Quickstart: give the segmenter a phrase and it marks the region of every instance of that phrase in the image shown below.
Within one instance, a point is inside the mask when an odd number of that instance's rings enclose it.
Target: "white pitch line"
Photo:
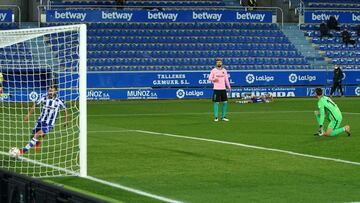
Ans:
[[[72,175],[79,176],[79,173],[63,168],[56,166],[45,163],[30,159],[25,157],[19,156],[17,159],[31,163],[35,165],[38,165],[50,168],[64,172]],[[9,156],[9,154],[5,152],[0,151],[0,154],[7,156]],[[14,160],[16,160],[15,158]]]
[[[324,160],[336,162],[349,164],[356,165],[360,166],[360,162],[356,162],[345,160],[333,158],[319,156],[306,154],[299,153],[291,151],[284,150],[272,148],[263,147],[252,145],[245,144],[219,140],[194,137],[164,133],[155,132],[142,130],[134,130],[132,131],[147,134],[158,135],[172,137],[184,139],[194,140],[201,141],[216,143],[230,145],[243,147],[248,148],[263,150],[268,151],[277,152],[292,155],[310,158]]]
[[[97,178],[91,176],[87,176],[85,177],[79,177],[82,178],[87,179],[96,182],[113,187],[127,191],[133,193],[143,196],[144,196],[164,202],[171,203],[182,203],[181,201],[170,199],[169,198],[153,194],[140,190],[128,187],[120,184],[107,181]],[[76,172],[66,169],[52,165],[44,163],[24,157],[19,156],[21,157],[18,157],[19,160],[24,161],[38,165],[58,170],[75,176],[79,176],[80,174]],[[0,151],[0,154],[7,156],[9,156],[8,153]]]
[[[132,132],[135,130],[111,130],[103,131],[89,130],[86,132],[91,133],[113,133],[128,132]]]
[[[125,186],[119,184],[106,181],[104,181],[104,180],[89,176],[85,177],[85,178],[99,183],[120,189],[130,192],[138,194],[144,196],[154,199],[156,199],[164,202],[173,203],[182,203],[181,201],[170,199],[162,196],[156,195],[139,190]]]
[[[94,115],[89,114],[88,117],[116,117],[143,116],[162,116],[181,115],[210,115],[214,113],[210,112],[190,112],[186,113],[187,112],[183,113],[145,113],[135,114],[137,113],[131,114],[92,114]],[[229,112],[227,113],[234,114],[264,114],[269,113],[267,114],[278,113],[312,113],[315,111],[250,111],[240,111],[238,112]],[[360,115],[360,112],[342,112],[343,114],[354,115]]]

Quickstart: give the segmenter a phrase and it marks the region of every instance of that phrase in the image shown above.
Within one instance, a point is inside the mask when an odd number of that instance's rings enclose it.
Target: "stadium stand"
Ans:
[[[226,4],[221,0],[213,0],[209,1],[201,0],[160,0],[125,0],[127,1],[121,0],[97,0],[93,1],[89,0],[52,0],[51,3],[53,5],[68,5],[72,6],[85,5],[122,5],[129,6],[152,7],[158,7],[167,6],[165,7],[171,6],[175,6],[179,7],[184,6],[207,7],[219,6],[223,6]]]
[[[320,38],[319,25],[317,24],[304,24],[300,26],[304,32],[305,36],[309,37],[314,46],[318,48],[321,54],[327,57],[329,61],[333,64],[338,64],[345,68],[353,68],[360,69],[360,60],[356,58],[360,57],[360,40],[358,36],[356,30],[358,25],[341,25],[341,31],[331,31],[333,37],[325,38]],[[356,45],[345,45],[342,40],[341,33],[345,28],[348,29],[352,36],[352,38],[356,40]]]
[[[125,3],[125,5],[130,6],[147,6],[154,7],[171,6],[175,6],[179,7],[184,6],[205,7],[219,6],[223,6],[225,5],[223,1],[221,0],[213,0],[209,1],[201,0],[175,0],[177,1],[171,0],[161,0],[163,1],[155,0],[127,0]]]
[[[133,23],[88,23],[88,65],[89,71],[116,71],[187,70],[208,70],[214,63],[214,58],[222,57],[229,69],[241,70],[245,69],[256,70],[281,69],[307,69],[311,68],[309,63],[284,34],[277,24],[255,23],[181,23],[177,22],[171,23]],[[157,8],[164,6],[189,6],[193,7],[216,6],[225,6],[224,2],[220,0],[205,1],[201,0],[193,0],[189,1],[181,0],[172,1],[168,0],[126,0],[125,6],[145,6]],[[88,1],[54,0],[53,4],[74,5],[78,3],[90,5],[97,5],[114,4],[120,2],[108,0],[102,1]],[[42,26],[48,26],[61,25],[57,23],[46,23]]]
[[[138,71],[159,70],[207,70],[213,65],[215,57],[223,57],[229,69],[239,70],[244,69],[293,69],[310,68],[310,66],[304,58],[289,41],[276,24],[223,23],[88,23],[88,66],[90,71],[124,71],[134,70]],[[43,25],[46,26],[59,25],[55,23]]]
[[[360,8],[360,0],[303,0],[305,4],[306,7],[317,8],[350,8],[348,9]]]
[[[52,0],[51,3],[51,5],[59,5],[72,6],[87,5],[91,5],[95,6],[100,5],[118,5],[119,3],[119,1],[117,0],[93,0],[95,1],[89,0]]]
[[[18,24],[16,23],[0,23],[0,30],[3,30],[16,29],[18,28]]]

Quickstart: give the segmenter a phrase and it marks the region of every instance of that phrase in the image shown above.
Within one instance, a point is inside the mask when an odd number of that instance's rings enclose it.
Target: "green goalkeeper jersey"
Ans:
[[[331,121],[335,121],[340,120],[342,119],[342,115],[340,110],[336,104],[328,97],[324,96],[323,96],[319,99],[318,104],[318,105],[320,116],[319,124],[322,125],[324,124],[325,114],[325,113],[327,114],[327,118]]]

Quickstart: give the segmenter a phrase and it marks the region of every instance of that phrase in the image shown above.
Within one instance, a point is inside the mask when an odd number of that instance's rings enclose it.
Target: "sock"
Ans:
[[[337,128],[332,131],[330,135],[332,138],[332,136],[336,136],[344,132],[345,132],[345,131],[344,127],[340,128]]]
[[[214,117],[217,118],[218,118],[218,109],[219,103],[218,102],[214,102],[214,109],[213,107],[214,113]]]
[[[41,143],[42,142],[38,140],[35,145],[35,147],[40,147]]]
[[[318,126],[320,126],[320,115],[315,115]],[[323,128],[322,129],[323,131]]]
[[[34,138],[32,138],[29,142],[23,149],[24,152],[26,152],[36,144],[38,140],[37,140]]]
[[[226,117],[228,103],[227,102],[223,102],[222,109],[222,118]]]
[[[317,123],[318,123],[318,126],[320,126],[320,115],[315,115]]]

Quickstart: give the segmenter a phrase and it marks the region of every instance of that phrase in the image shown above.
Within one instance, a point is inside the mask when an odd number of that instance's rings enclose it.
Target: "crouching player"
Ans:
[[[30,115],[35,111],[36,105],[41,105],[41,113],[37,121],[37,123],[32,132],[33,136],[29,142],[24,148],[20,150],[20,155],[27,153],[34,145],[37,151],[41,143],[39,138],[43,137],[49,132],[53,129],[56,120],[59,114],[60,108],[64,109],[65,115],[65,121],[64,125],[68,124],[67,123],[67,111],[64,103],[57,95],[57,86],[51,86],[48,91],[47,95],[45,95],[38,100],[38,101],[33,104],[24,120],[28,123]]]
[[[260,96],[256,96],[251,94],[252,93],[245,93],[245,95],[242,100],[235,102],[238,103],[243,103],[241,104],[250,103],[269,103],[273,101],[273,96],[270,94],[264,94]]]
[[[313,135],[324,136],[336,136],[344,132],[346,132],[349,137],[350,135],[350,126],[348,125],[343,126],[345,127],[340,127],[342,120],[342,114],[340,110],[336,104],[328,97],[324,96],[321,88],[316,88],[315,91],[316,96],[318,99],[318,105],[319,111],[315,111],[315,114],[317,122],[319,126],[319,128],[318,133],[317,133]],[[324,133],[323,128],[325,117],[325,113],[329,122],[328,126],[325,132]]]

